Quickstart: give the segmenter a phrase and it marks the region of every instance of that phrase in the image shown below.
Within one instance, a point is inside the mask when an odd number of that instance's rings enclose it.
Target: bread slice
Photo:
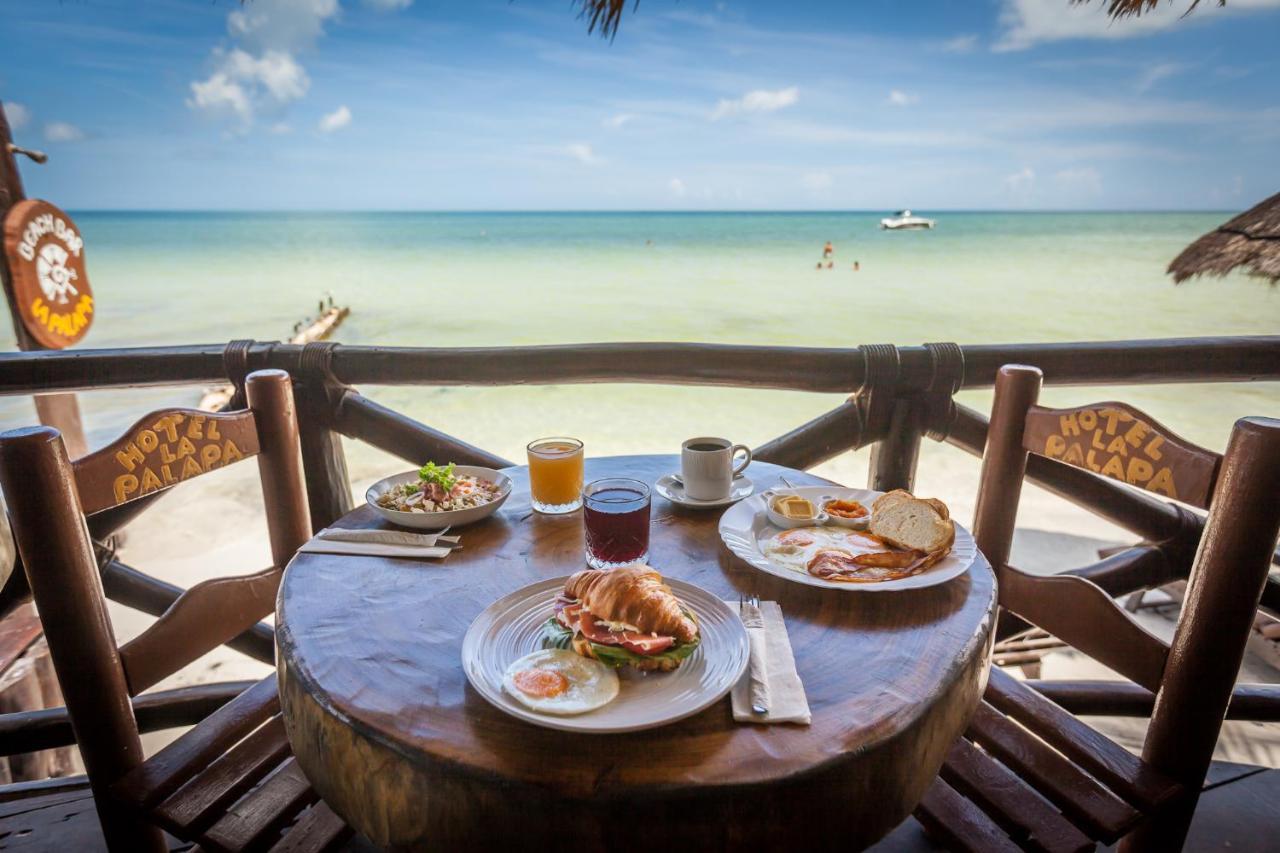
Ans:
[[[913,500],[914,496],[907,491],[902,489],[897,489],[886,493],[875,500],[872,504],[872,512],[879,512],[886,511],[893,505],[904,500]]]
[[[884,495],[873,503],[869,531],[896,547],[932,554],[948,552],[954,542],[955,528],[945,504],[935,499],[918,499],[903,490],[895,490]]]

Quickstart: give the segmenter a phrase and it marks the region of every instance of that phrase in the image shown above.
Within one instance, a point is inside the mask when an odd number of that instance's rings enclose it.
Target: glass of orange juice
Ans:
[[[531,497],[532,507],[539,512],[549,514],[561,514],[576,511],[582,506],[583,472],[583,444],[580,440],[564,437],[547,437],[530,442],[527,447]]]

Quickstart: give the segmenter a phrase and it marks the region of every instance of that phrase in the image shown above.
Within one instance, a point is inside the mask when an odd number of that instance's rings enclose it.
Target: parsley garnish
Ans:
[[[429,483],[436,483],[446,492],[450,492],[458,480],[454,475],[455,463],[450,462],[447,466],[441,467],[432,462],[428,462],[419,471],[420,480]]]

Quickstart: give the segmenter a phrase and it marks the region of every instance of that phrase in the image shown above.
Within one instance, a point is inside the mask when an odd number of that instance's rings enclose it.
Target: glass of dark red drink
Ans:
[[[592,568],[605,569],[646,561],[648,557],[651,494],[649,487],[641,481],[624,478],[609,478],[592,481],[583,488],[583,499],[586,561]]]

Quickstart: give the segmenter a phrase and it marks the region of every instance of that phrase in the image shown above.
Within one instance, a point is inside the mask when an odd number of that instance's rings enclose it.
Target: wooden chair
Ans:
[[[166,851],[161,829],[211,850],[327,850],[344,841],[350,830],[322,803],[292,758],[279,711],[275,675],[265,678],[145,761],[129,699],[271,614],[283,567],[311,533],[289,374],[277,370],[255,372],[246,379],[249,410],[215,414],[176,409],[156,412],[137,422],[125,436],[103,449],[70,463],[60,433],[46,426],[16,430],[0,435],[0,481],[11,511],[15,536],[42,621],[107,842],[112,851]],[[209,580],[191,588],[142,634],[117,649],[85,518],[256,454],[258,460],[274,565],[258,574]]]
[[[1246,417],[1235,424],[1225,456],[1190,445],[1135,409],[1115,402],[1059,411],[1036,405],[1043,375],[1034,367],[1010,365],[999,370],[974,525],[975,539],[998,573],[1002,637],[1034,624],[1157,695],[1140,759],[1018,680],[993,667],[984,697],[966,734],[952,748],[940,774],[915,813],[931,834],[955,850],[1083,851],[1119,841],[1121,850],[1177,851],[1184,841],[1223,721],[1280,528],[1280,420]],[[1135,623],[1098,585],[1075,575],[1035,576],[1007,565],[1028,453],[1045,455],[1210,511],[1171,646],[1164,643]]]

